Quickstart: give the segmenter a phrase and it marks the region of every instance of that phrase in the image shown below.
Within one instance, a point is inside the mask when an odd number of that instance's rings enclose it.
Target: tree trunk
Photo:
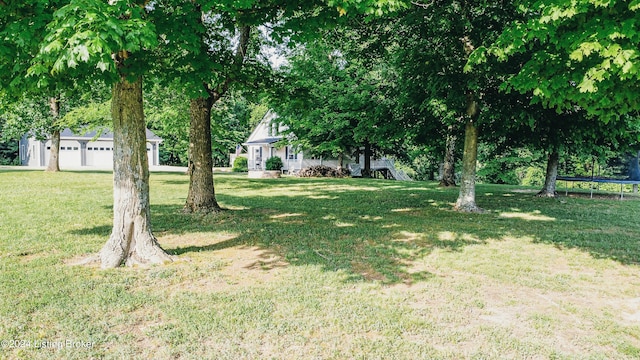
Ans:
[[[49,162],[45,171],[50,172],[60,172],[59,163],[60,138],[60,130],[54,130],[51,134],[51,140]]]
[[[208,84],[204,84],[208,94],[207,98],[201,97],[190,101],[190,139],[188,172],[190,176],[189,190],[186,202],[183,211],[190,213],[194,212],[205,213],[218,212],[222,210],[216,200],[215,195],[213,176],[213,170],[211,130],[211,108],[228,90],[230,85],[234,79],[231,73],[219,84],[212,90]],[[233,61],[233,71],[239,72],[242,67],[251,36],[251,27],[244,25],[239,28],[239,39]]]
[[[482,212],[483,210],[476,205],[475,198],[475,184],[478,138],[478,130],[475,122],[479,115],[480,111],[478,103],[473,92],[469,91],[466,94],[466,115],[468,118],[465,128],[465,138],[463,154],[463,168],[459,196],[454,207],[455,210],[466,212]],[[465,35],[461,40],[463,44],[465,51],[468,57],[474,51],[474,47],[469,37]]]
[[[453,131],[453,126],[449,126],[448,128],[445,153],[442,178],[440,182],[439,186],[446,187],[456,187],[455,178],[455,149],[456,137]]]
[[[190,100],[190,132],[189,157],[188,172],[190,176],[190,180],[188,196],[183,210],[190,213],[195,212],[206,213],[217,212],[221,209],[215,198],[215,194],[213,176],[213,171],[211,129],[211,111],[214,100],[211,96],[206,98],[202,97]]]
[[[371,147],[370,143],[367,141],[365,142],[364,151],[364,168],[362,171],[362,177],[364,177],[368,178],[372,176],[371,167]]]
[[[475,198],[475,178],[477,154],[478,131],[476,125],[471,120],[466,123],[465,130],[465,138],[463,158],[463,165],[459,196],[455,205],[455,210],[466,212],[481,212],[482,210],[476,205]]]
[[[50,153],[49,162],[46,171],[51,172],[56,172],[60,171],[59,164],[60,137],[60,131],[57,129],[51,133],[51,138]],[[60,108],[58,99],[54,97],[49,98],[50,111],[54,122],[59,116],[59,112]]]
[[[634,155],[636,156],[630,155],[629,158],[629,179],[632,180],[640,180],[640,164],[639,162],[640,152],[639,152]]]
[[[151,231],[150,216],[149,181],[149,168],[146,147],[146,139],[142,97],[142,78],[130,83],[123,75],[119,82],[114,85],[112,95],[112,108],[114,143],[114,218],[111,236],[99,253],[102,268],[112,268],[125,265],[162,263],[173,259],[160,246]]]
[[[548,156],[547,166],[546,170],[545,183],[542,190],[536,194],[539,197],[548,197],[552,198],[557,196],[556,187],[556,180],[558,172],[559,162],[559,155],[558,151],[554,149]]]

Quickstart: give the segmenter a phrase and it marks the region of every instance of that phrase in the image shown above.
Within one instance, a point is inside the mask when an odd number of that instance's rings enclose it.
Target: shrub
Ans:
[[[521,178],[520,183],[521,185],[530,186],[543,186],[545,179],[545,170],[539,167],[528,166],[530,167],[524,167],[518,170],[519,177]]]
[[[267,159],[265,165],[265,169],[268,170],[281,170],[283,166],[283,163],[280,157],[274,156]]]
[[[232,169],[233,172],[247,172],[248,170],[248,158],[238,156],[234,161]]]

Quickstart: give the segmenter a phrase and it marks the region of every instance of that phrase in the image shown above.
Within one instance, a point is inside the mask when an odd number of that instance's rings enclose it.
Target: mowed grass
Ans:
[[[458,190],[438,188],[436,183],[349,179],[304,179],[250,180],[241,175],[215,174],[218,201],[229,210],[212,216],[181,214],[189,180],[185,174],[151,173],[152,225],[160,244],[181,261],[161,266],[108,270],[72,264],[100,250],[110,233],[112,212],[112,177],[111,173],[69,172],[53,174],[36,171],[0,170],[0,334],[2,359],[96,358],[115,359],[566,359],[640,359],[640,199],[627,194],[624,201],[573,196],[554,199],[535,199],[533,189],[479,184],[477,203],[488,211],[483,214],[463,214],[450,211]]]

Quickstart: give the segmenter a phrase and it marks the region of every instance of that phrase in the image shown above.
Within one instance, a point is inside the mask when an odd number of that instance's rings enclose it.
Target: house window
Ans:
[[[288,146],[286,147],[287,153],[287,158],[291,160],[297,160],[298,158],[298,154],[297,154],[292,146]]]
[[[61,152],[62,150],[66,150],[66,147],[60,147]]]
[[[47,150],[51,150],[51,147],[49,146],[46,147]]]
[[[20,151],[21,155],[21,159],[24,160],[26,160],[26,149],[25,145],[21,145],[21,149]]]
[[[76,151],[78,150],[78,147],[73,147],[73,150]]]
[[[100,150],[103,151],[105,150],[104,147],[100,147]]]

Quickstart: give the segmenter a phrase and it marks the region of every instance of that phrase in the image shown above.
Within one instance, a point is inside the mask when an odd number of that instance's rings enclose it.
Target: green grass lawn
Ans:
[[[0,170],[0,341],[0,358],[215,359],[640,359],[640,198],[625,194],[625,201],[577,196],[543,199],[533,197],[533,189],[479,184],[476,199],[486,214],[461,214],[450,210],[458,189],[439,189],[435,183],[347,179],[297,179],[250,180],[241,175],[215,174],[218,202],[229,211],[207,216],[180,213],[189,186],[185,174],[151,174],[152,225],[161,246],[182,261],[161,266],[102,270],[96,267],[71,265],[100,249],[110,234],[112,210],[111,173],[67,172],[56,174],[32,171]]]

